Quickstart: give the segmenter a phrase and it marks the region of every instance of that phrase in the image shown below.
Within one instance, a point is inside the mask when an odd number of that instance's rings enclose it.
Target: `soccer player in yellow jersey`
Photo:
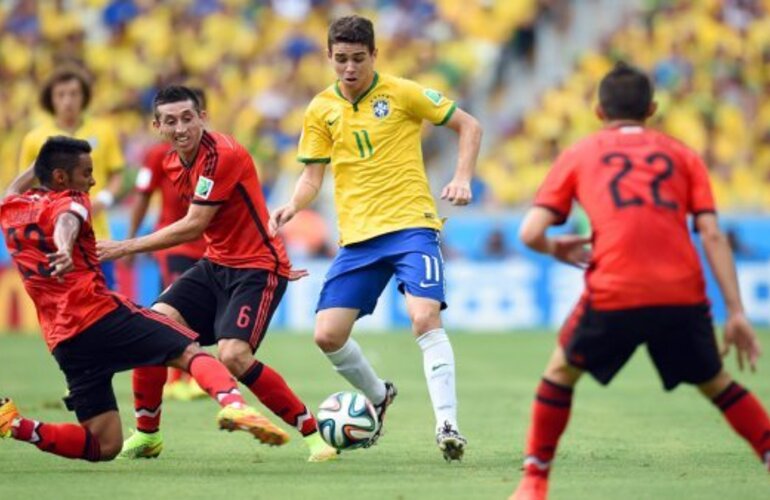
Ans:
[[[18,171],[23,172],[34,162],[42,146],[49,137],[64,135],[88,141],[92,149],[93,174],[98,192],[92,200],[93,227],[97,240],[111,240],[106,211],[114,202],[121,188],[122,172],[125,162],[116,133],[109,123],[84,115],[91,96],[91,85],[89,79],[79,68],[72,66],[62,66],[53,72],[41,89],[40,102],[44,110],[51,115],[49,119],[27,133],[22,142]],[[114,290],[114,263],[110,262],[101,264],[109,288]]]
[[[453,180],[443,189],[441,197],[456,205],[467,205],[471,199],[470,183],[483,133],[476,119],[456,107],[455,103],[435,91],[423,88],[415,82],[374,72],[376,55],[372,22],[356,15],[337,19],[328,30],[328,55],[339,80],[315,97],[306,111],[298,158],[306,165],[289,203],[272,213],[270,228],[275,231],[313,201],[319,191],[327,164],[331,166],[334,177],[341,249],[328,272],[319,298],[314,336],[316,342],[338,371],[376,405],[381,424],[370,444],[374,444],[381,433],[383,415],[397,393],[394,385],[378,377],[350,333],[357,318],[372,313],[387,282],[394,275],[405,298],[414,333],[423,352],[425,374],[436,418],[436,441],[446,461],[462,459],[467,440],[458,431],[453,350],[441,323],[440,312],[445,305],[444,263],[439,248],[439,234],[442,224],[426,178],[421,150],[421,125],[424,120],[453,129],[459,136],[459,156]]]

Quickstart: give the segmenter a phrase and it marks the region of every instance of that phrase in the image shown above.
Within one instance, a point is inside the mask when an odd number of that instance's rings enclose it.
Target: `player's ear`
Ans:
[[[206,110],[200,110],[199,113],[199,117],[203,120],[205,121],[208,118]]]
[[[65,170],[61,168],[55,168],[51,174],[51,184],[55,186],[60,187],[67,186],[69,183],[69,176]]]
[[[657,111],[658,107],[658,103],[655,101],[651,101],[648,108],[646,116],[646,118],[649,118],[653,116]]]
[[[156,118],[154,118],[151,123],[153,128],[157,131],[159,131],[160,127],[160,123],[158,119]]]
[[[606,120],[606,115],[601,105],[602,104],[597,104],[594,110],[596,115],[599,119],[599,120],[604,121]]]
[[[376,60],[378,53],[378,49],[376,48],[372,51],[371,56],[373,60]]]

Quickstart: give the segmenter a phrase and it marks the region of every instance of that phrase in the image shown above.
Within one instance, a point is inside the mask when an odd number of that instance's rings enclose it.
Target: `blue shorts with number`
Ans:
[[[399,292],[435,300],[440,303],[442,309],[446,309],[445,296],[444,264],[440,248],[439,231],[425,228],[415,228],[388,233],[357,243],[342,248],[334,260],[325,278],[316,311],[337,307],[359,309],[359,317],[371,314],[374,310],[378,299],[391,277],[395,275]]]

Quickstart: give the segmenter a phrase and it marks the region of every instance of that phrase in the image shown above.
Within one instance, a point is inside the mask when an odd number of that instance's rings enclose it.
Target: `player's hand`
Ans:
[[[728,316],[724,329],[723,344],[721,353],[723,358],[728,355],[731,346],[735,346],[736,354],[739,370],[743,371],[745,362],[747,360],[752,372],[756,370],[756,364],[758,359],[761,354],[761,347],[755,332],[743,313],[735,313]]]
[[[591,238],[577,235],[561,235],[550,239],[551,249],[551,254],[557,259],[565,263],[584,269],[588,268],[591,258],[591,250],[585,247],[592,242]]]
[[[472,200],[472,195],[469,181],[460,181],[456,179],[452,179],[443,189],[441,195],[441,199],[448,200],[452,205],[459,206],[464,206],[469,204]]]
[[[270,236],[273,237],[277,234],[278,229],[287,223],[296,215],[297,211],[293,204],[286,204],[272,212],[268,224],[268,228]]]
[[[289,281],[297,281],[305,277],[309,276],[309,272],[305,269],[291,269],[289,273],[289,278],[288,276]]]
[[[104,240],[100,240],[96,242],[97,251],[97,255],[99,262],[113,261],[121,258],[127,255],[122,242],[118,241]]]
[[[59,278],[74,268],[74,263],[70,252],[60,250],[54,253],[47,254],[50,266],[53,270],[50,276]]]

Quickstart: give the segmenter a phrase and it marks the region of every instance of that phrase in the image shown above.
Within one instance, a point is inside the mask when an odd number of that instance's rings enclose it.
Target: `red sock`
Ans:
[[[153,433],[158,431],[160,425],[162,404],[163,388],[166,380],[167,369],[164,365],[135,368],[132,376],[137,430],[146,433]]]
[[[313,415],[277,372],[268,366],[255,360],[252,366],[238,379],[255,394],[260,401],[276,415],[283,419],[286,423],[296,428],[303,436],[307,436],[317,431],[317,424]]]
[[[526,455],[524,466],[526,473],[547,477],[550,470],[550,465],[555,453],[558,442],[568,423],[571,407],[573,390],[569,387],[560,385],[543,378],[536,391],[536,395],[532,410],[532,419],[527,440]]]
[[[100,460],[100,446],[97,438],[91,434],[89,430],[81,425],[68,423],[57,424],[41,423],[32,419],[19,418],[12,427],[12,435],[15,439],[28,442],[35,445],[42,451],[73,459],[82,459],[95,462]]]
[[[770,419],[767,413],[755,396],[736,382],[732,382],[729,386],[712,400],[715,405],[719,407],[723,414],[734,430],[748,442],[763,462],[770,458]]]
[[[177,368],[169,368],[168,371],[167,385],[178,381],[182,379],[185,374],[185,372]]]
[[[223,407],[232,404],[239,404],[245,407],[246,403],[238,389],[236,381],[225,367],[218,361],[210,355],[206,353],[199,353],[192,358],[189,364],[189,372],[202,389],[204,390]]]

